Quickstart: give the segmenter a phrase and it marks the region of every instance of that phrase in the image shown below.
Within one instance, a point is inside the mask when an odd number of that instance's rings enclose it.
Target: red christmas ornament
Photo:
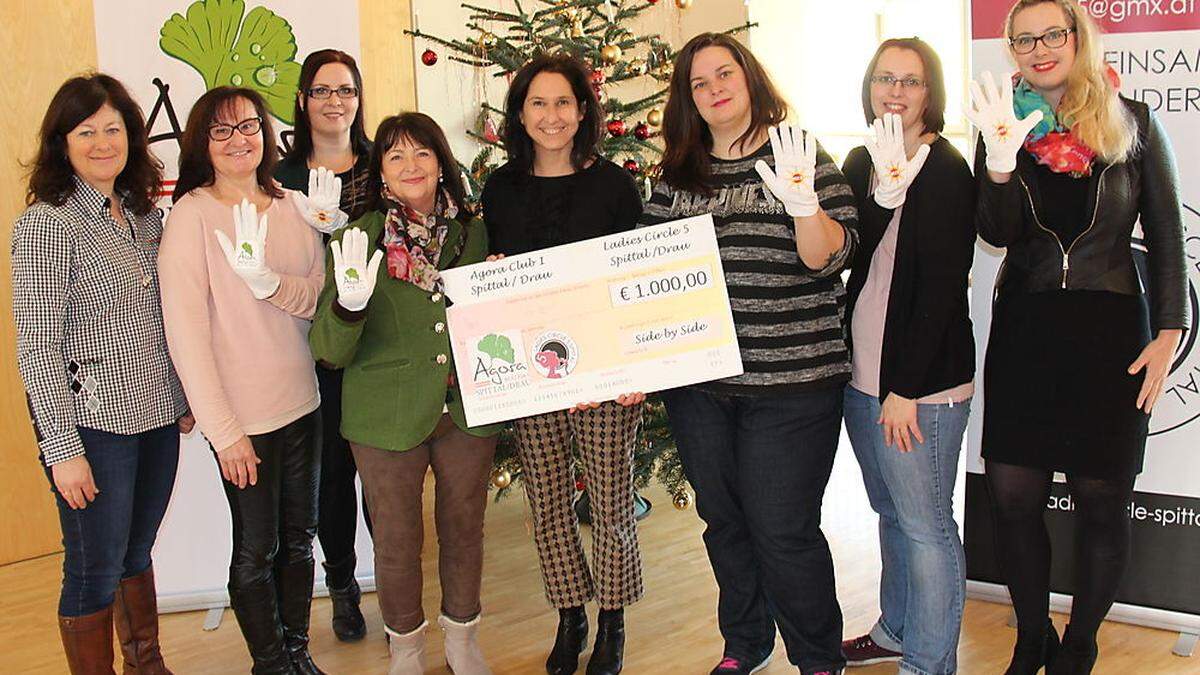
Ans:
[[[640,172],[640,167],[636,160],[632,159],[626,159],[623,164],[624,168],[631,173],[636,174]]]
[[[609,121],[607,124],[607,129],[610,134],[615,137],[619,137],[625,135],[626,131],[627,131],[625,122],[623,120],[615,119]]]
[[[603,70],[598,69],[591,71],[590,80],[593,87],[596,88],[604,84],[606,80],[606,76]]]
[[[647,0],[648,3],[652,5],[656,5],[658,2],[658,0]]]
[[[432,66],[436,64],[438,60],[438,55],[433,49],[426,49],[421,56],[422,63],[427,66]]]
[[[576,491],[583,492],[586,488],[586,484],[581,480],[575,480],[575,487]]]
[[[634,134],[637,139],[645,141],[650,137],[651,133],[649,126],[643,122],[639,122],[634,129]]]

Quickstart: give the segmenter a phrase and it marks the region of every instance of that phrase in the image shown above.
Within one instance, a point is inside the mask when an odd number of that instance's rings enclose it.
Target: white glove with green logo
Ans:
[[[341,194],[341,179],[332,171],[323,167],[309,170],[309,185],[307,195],[298,191],[292,192],[294,202],[307,223],[315,229],[328,235],[346,225],[349,219],[348,215],[339,209]]]
[[[881,118],[877,117],[873,124],[873,135],[866,137],[865,146],[872,160],[878,182],[874,194],[875,201],[882,207],[889,209],[896,209],[904,203],[907,189],[915,179],[927,158],[931,147],[927,143],[919,146],[912,159],[908,159],[905,152],[903,126],[899,115],[892,113],[885,113]]]
[[[774,172],[763,159],[756,162],[755,168],[772,194],[783,203],[786,211],[791,217],[807,217],[816,213],[820,206],[814,183],[816,170],[817,142],[815,138],[798,127],[781,125],[769,129],[769,137],[775,164]]]
[[[971,105],[965,108],[964,113],[974,126],[979,129],[986,147],[986,169],[998,173],[1012,173],[1015,169],[1017,155],[1028,134],[1044,118],[1041,110],[1035,110],[1022,120],[1017,119],[1013,105],[1013,86],[1011,77],[1005,75],[998,86],[989,70],[981,74],[982,83],[972,80],[970,84]]]
[[[247,285],[256,299],[263,300],[274,294],[280,285],[280,276],[266,266],[265,259],[265,246],[268,230],[267,217],[265,213],[259,220],[255,205],[244,198],[241,203],[233,207],[233,214],[236,243],[236,248],[223,231],[214,230],[219,245],[223,251],[230,266]]]
[[[383,251],[376,250],[368,263],[367,256],[369,241],[367,234],[362,230],[356,227],[345,232],[340,241],[331,241],[335,280],[338,291],[337,302],[345,309],[351,311],[360,311],[366,308],[374,289],[379,266],[383,256]]]

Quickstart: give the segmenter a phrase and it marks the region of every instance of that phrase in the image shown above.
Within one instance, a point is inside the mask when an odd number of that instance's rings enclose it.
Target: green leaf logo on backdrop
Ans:
[[[160,47],[168,55],[192,66],[203,78],[207,89],[223,86],[247,87],[262,94],[272,115],[288,124],[293,124],[294,98],[298,87],[301,65],[294,60],[297,48],[291,25],[284,18],[259,5],[246,14],[244,0],[197,0],[188,7],[185,16],[175,12],[164,24],[160,31]]]

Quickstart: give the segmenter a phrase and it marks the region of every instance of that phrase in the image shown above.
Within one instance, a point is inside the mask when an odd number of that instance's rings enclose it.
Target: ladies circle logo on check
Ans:
[[[578,360],[578,347],[572,338],[564,332],[558,331],[548,331],[537,336],[532,342],[531,359],[534,370],[547,379],[561,379],[567,377],[574,369]]]

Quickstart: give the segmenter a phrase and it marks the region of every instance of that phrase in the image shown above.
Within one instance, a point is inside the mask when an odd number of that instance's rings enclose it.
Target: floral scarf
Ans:
[[[1072,134],[1069,128],[1064,125],[1046,99],[1019,75],[1014,75],[1014,89],[1013,106],[1018,117],[1024,118],[1035,110],[1040,110],[1043,114],[1042,120],[1031,130],[1024,143],[1024,147],[1038,162],[1056,173],[1069,173],[1075,177],[1086,177],[1091,175],[1095,152]],[[1114,89],[1119,87],[1119,77],[1113,68],[1107,67],[1107,79]]]
[[[438,194],[432,214],[422,214],[407,206],[394,200],[385,185],[383,189],[383,196],[388,208],[385,220],[382,242],[386,250],[386,258],[389,275],[397,280],[409,282],[429,292],[442,292],[443,284],[438,268],[439,261],[448,232],[448,222],[457,216],[458,210],[444,189]]]

